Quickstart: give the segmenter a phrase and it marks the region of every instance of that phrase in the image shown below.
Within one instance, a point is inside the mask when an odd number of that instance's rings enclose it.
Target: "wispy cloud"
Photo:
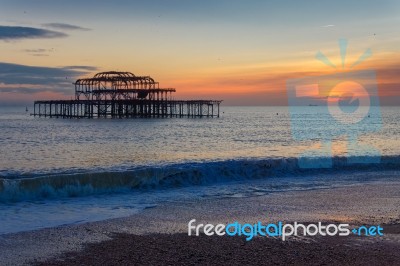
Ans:
[[[42,26],[56,29],[61,30],[75,30],[88,31],[92,29],[82,27],[75,25],[68,24],[64,23],[45,23],[47,24],[42,24]]]
[[[15,26],[0,26],[0,40],[8,41],[11,40],[32,39],[47,38],[60,38],[68,36],[67,34],[61,32],[44,29],[38,28],[29,27]]]
[[[326,25],[320,26],[326,28],[331,27],[335,27],[335,25],[331,24]]]
[[[24,51],[28,53],[44,53],[49,51],[51,50],[45,49],[25,49]]]
[[[49,54],[39,53],[35,54],[32,54],[32,56],[41,57],[45,57],[49,56]]]
[[[94,71],[98,69],[99,68],[92,66],[85,66],[79,65],[75,65],[73,66],[64,66],[63,69],[70,70],[77,70]]]
[[[50,53],[54,52],[54,49],[46,49],[41,48],[37,49],[26,49],[22,50],[22,51],[27,53],[33,56],[40,57],[50,56]]]

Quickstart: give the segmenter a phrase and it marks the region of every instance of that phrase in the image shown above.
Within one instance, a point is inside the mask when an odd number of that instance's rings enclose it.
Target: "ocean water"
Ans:
[[[224,198],[258,196],[276,192],[344,186],[396,177],[400,166],[400,113],[397,107],[371,107],[370,122],[362,126],[350,128],[333,122],[323,107],[317,106],[298,107],[293,111],[286,107],[228,107],[222,106],[220,118],[112,119],[59,119],[35,118],[26,113],[24,107],[0,108],[0,234],[128,216],[161,203],[179,201],[191,201],[209,197]],[[305,153],[311,161],[321,158],[321,154],[315,152],[327,139],[331,141],[333,153],[332,168],[322,168],[304,169],[299,166],[298,156]],[[375,149],[357,149],[349,145],[349,138],[343,132],[357,137],[359,146],[369,146]],[[348,157],[357,159],[355,164],[349,164]]]

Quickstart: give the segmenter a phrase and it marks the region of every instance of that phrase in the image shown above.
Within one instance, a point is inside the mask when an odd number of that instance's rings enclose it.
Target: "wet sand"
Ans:
[[[384,181],[338,188],[291,192],[274,193],[263,196],[247,198],[206,199],[192,202],[169,202],[126,218],[76,225],[71,225],[28,232],[0,236],[0,261],[2,265],[36,264],[47,265],[92,265],[189,264],[258,264],[270,261],[283,264],[346,264],[350,265],[379,263],[385,265],[391,265],[399,259],[397,252],[400,248],[400,207],[400,181]],[[384,228],[384,236],[376,237],[321,237],[295,238],[286,242],[276,239],[259,237],[249,242],[237,237],[187,237],[187,224],[192,218],[203,223],[253,222],[260,221],[276,222],[280,220],[290,222],[326,222],[375,225],[380,223]]]

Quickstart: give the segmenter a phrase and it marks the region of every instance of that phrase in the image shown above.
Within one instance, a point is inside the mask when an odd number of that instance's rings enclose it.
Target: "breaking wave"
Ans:
[[[277,178],[284,176],[299,177],[319,173],[345,171],[355,171],[372,170],[376,171],[400,169],[400,156],[388,156],[382,158],[381,163],[377,164],[348,164],[346,157],[336,157],[333,161],[333,167],[328,169],[305,169],[299,167],[297,158],[251,159],[244,159],[220,161],[183,163],[158,166],[144,166],[126,170],[113,170],[97,172],[63,173],[39,175],[29,177],[7,176],[0,178],[0,202],[10,202],[69,197],[79,197],[97,194],[126,192],[134,190],[165,189],[186,186],[211,184],[239,180]]]

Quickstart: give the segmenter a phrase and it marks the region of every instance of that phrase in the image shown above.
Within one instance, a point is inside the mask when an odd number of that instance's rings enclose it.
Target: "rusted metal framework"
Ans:
[[[176,91],[174,88],[160,88],[158,83],[148,76],[136,76],[129,72],[119,72],[111,71],[96,74],[93,78],[78,79],[75,83],[75,100],[34,101],[34,116],[73,118],[80,118],[109,117],[113,118],[134,117],[219,117],[219,106],[222,101],[218,100],[176,100],[172,98],[172,93]]]

